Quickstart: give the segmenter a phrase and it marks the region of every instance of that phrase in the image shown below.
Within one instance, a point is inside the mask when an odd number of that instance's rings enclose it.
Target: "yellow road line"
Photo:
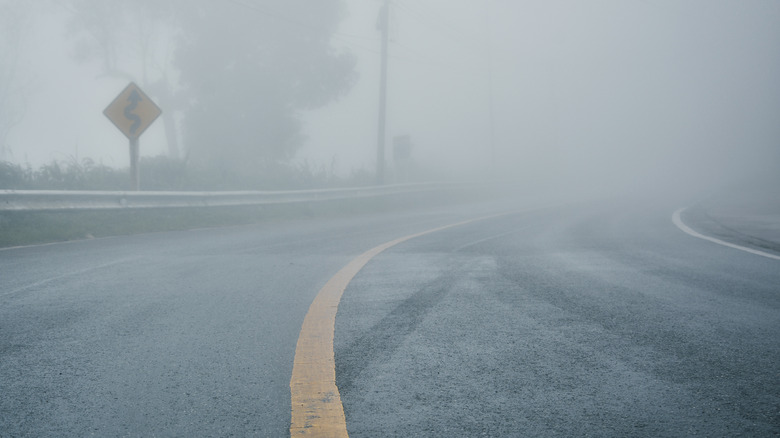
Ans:
[[[348,437],[344,412],[336,382],[333,343],[335,324],[335,318],[341,297],[348,284],[361,269],[374,257],[385,250],[402,242],[427,234],[501,215],[493,215],[456,223],[400,238],[380,245],[362,254],[350,262],[325,284],[313,301],[304,320],[297,344],[291,381],[290,382],[292,411],[290,433],[292,437],[301,436],[334,437],[340,438]]]

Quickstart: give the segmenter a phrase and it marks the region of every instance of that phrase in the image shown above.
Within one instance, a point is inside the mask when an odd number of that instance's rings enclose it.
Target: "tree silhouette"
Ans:
[[[206,0],[192,3],[182,15],[182,40],[176,58],[182,85],[192,98],[186,111],[183,128],[192,163],[198,166],[213,168],[225,173],[253,174],[292,157],[304,140],[300,111],[321,106],[347,92],[354,81],[354,58],[349,54],[336,52],[329,44],[341,17],[343,4],[338,0],[237,0],[233,2],[215,2]]]
[[[12,129],[23,120],[25,113],[28,93],[31,81],[29,77],[20,70],[20,58],[24,45],[26,27],[31,24],[31,18],[34,13],[33,5],[22,0],[0,0],[0,160],[6,160],[11,154],[10,148],[7,144],[7,139]]]
[[[73,57],[80,62],[97,61],[101,63],[102,75],[138,82],[163,110],[162,116],[170,158],[180,158],[180,151],[178,136],[174,114],[183,108],[183,99],[176,86],[174,69],[172,59],[175,48],[178,25],[178,12],[185,3],[178,0],[138,0],[131,2],[120,0],[70,0],[68,5],[71,15],[69,33],[74,42]]]

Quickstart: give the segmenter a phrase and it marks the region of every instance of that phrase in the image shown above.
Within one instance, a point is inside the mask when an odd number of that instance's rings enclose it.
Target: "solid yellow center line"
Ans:
[[[325,284],[313,301],[304,320],[297,344],[291,381],[290,380],[292,413],[290,431],[291,436],[348,437],[344,411],[336,381],[333,345],[336,313],[342,294],[355,275],[374,257],[385,250],[405,241],[427,234],[489,218],[496,217],[501,215],[491,215],[444,226],[400,238],[380,245],[362,254],[350,262]]]

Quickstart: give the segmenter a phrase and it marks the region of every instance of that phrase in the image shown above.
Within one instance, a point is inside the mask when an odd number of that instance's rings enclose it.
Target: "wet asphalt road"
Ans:
[[[60,244],[0,250],[0,436],[287,436],[290,423],[290,382],[296,343],[304,316],[315,295],[333,274],[362,251],[395,238],[473,216],[471,207],[377,214],[352,218],[312,219],[219,229],[209,229],[90,240]]]
[[[640,204],[597,204],[510,215],[422,237],[378,255],[353,281],[342,298],[336,329],[336,369],[350,436],[770,436],[780,434],[780,262],[684,236],[669,220],[668,210]]]
[[[692,238],[675,228],[669,217],[676,206],[605,202],[562,206],[507,215],[415,238],[380,254],[359,273],[344,294],[336,322],[337,377],[351,436],[689,436],[766,436],[780,433],[780,270],[778,262]],[[434,208],[409,212],[113,238],[0,251],[0,436],[287,436],[290,417],[289,382],[298,333],[304,316],[317,291],[341,267],[367,249],[396,238],[473,217],[529,205]]]

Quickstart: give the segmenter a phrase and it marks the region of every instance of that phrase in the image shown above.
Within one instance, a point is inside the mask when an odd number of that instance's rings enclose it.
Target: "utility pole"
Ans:
[[[494,99],[493,68],[492,41],[492,34],[490,0],[486,4],[486,10],[487,52],[488,61],[487,63],[488,67],[489,119],[490,140],[491,158],[491,175],[495,178],[497,174],[495,135]]]
[[[387,83],[388,53],[390,5],[390,0],[385,0],[381,10],[377,25],[382,34],[381,41],[382,48],[381,53],[380,93],[379,108],[378,131],[376,185],[384,185],[385,163],[386,117]]]

